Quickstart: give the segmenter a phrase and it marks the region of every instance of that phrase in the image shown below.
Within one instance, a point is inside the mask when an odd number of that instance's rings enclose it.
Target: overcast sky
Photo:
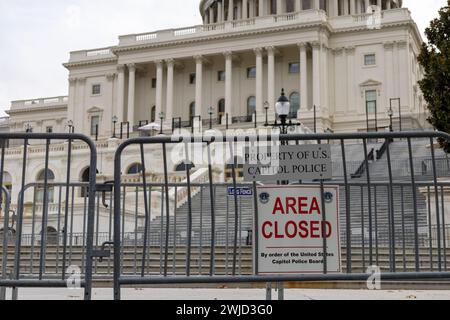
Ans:
[[[119,35],[146,32],[161,29],[193,25],[202,23],[198,8],[199,0],[75,0],[68,1],[54,0],[0,0],[0,110],[9,109],[10,101],[64,95],[68,94],[67,83],[68,72],[61,64],[68,61],[70,51],[103,47],[117,44]],[[437,16],[438,9],[446,4],[448,0],[404,0],[404,6],[410,9],[422,32],[433,17]]]

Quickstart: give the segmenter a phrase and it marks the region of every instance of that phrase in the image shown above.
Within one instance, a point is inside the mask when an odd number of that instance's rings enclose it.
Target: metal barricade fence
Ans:
[[[259,136],[242,136],[216,137],[212,136],[174,137],[162,136],[137,138],[126,141],[116,150],[114,170],[113,220],[114,298],[120,299],[120,290],[123,285],[254,283],[302,281],[367,280],[366,268],[375,265],[381,266],[383,280],[450,279],[448,268],[448,235],[446,231],[446,193],[450,185],[450,181],[441,181],[436,159],[441,156],[435,146],[436,138],[450,140],[450,135],[438,132],[401,132],[397,133],[363,133],[266,136],[264,143]],[[265,143],[270,145],[312,143],[326,142],[333,144],[333,160],[340,162],[339,171],[333,179],[301,182],[318,185],[322,189],[328,186],[338,186],[340,190],[340,204],[342,259],[345,263],[342,274],[329,274],[325,253],[323,274],[314,275],[260,276],[255,273],[255,259],[252,255],[252,246],[257,246],[258,232],[254,224],[258,216],[256,191],[259,183],[245,184],[237,181],[240,167],[236,160],[237,148]],[[132,183],[122,181],[123,161],[131,148],[140,155],[140,181]],[[227,151],[231,160],[226,167],[231,171],[229,183],[223,183],[223,177],[212,160],[216,145]],[[184,162],[183,181],[172,181],[169,154],[175,146],[181,147],[176,160]],[[206,162],[202,167],[193,169],[191,148],[198,145],[205,154]],[[244,198],[226,191],[230,186],[235,191],[239,186],[253,190],[251,198]],[[382,151],[377,153],[377,160],[369,156],[369,144],[373,141],[383,142]],[[426,176],[414,161],[420,151],[420,157],[430,159]],[[149,166],[162,175],[162,181],[150,181]],[[402,157],[408,167],[392,165]],[[155,168],[156,158],[162,162],[162,168]],[[355,158],[360,159],[361,166],[354,165]],[[199,171],[203,179],[193,179]],[[430,146],[424,151],[419,148],[425,144]],[[353,169],[358,169],[358,175],[353,175]],[[302,184],[291,180],[289,184]],[[323,248],[326,253],[326,239]]]
[[[71,276],[79,277],[79,285],[84,288],[84,299],[91,299],[93,260],[95,254],[93,249],[95,218],[96,175],[97,161],[96,146],[88,137],[78,134],[64,134],[52,133],[44,134],[22,133],[11,133],[9,134],[0,134],[1,147],[0,170],[0,185],[4,185],[4,171],[15,170],[17,175],[13,186],[17,195],[17,202],[13,204],[9,201],[10,209],[3,211],[3,218],[4,223],[2,249],[2,276],[0,280],[0,288],[3,288],[1,299],[6,288],[12,288],[12,298],[17,300],[19,287],[49,287],[67,287]],[[83,243],[80,254],[83,265],[72,263],[72,237],[67,236],[72,226],[74,217],[84,220],[82,233]],[[88,182],[80,184],[73,168],[78,154],[73,150],[81,150],[90,168]],[[82,189],[84,202],[79,212],[74,212],[74,195],[77,189]],[[36,183],[27,184],[28,181],[33,181],[29,174],[40,168]],[[52,156],[64,158],[64,165],[52,163]],[[7,149],[5,141],[12,141],[11,145],[21,144],[22,148]]]

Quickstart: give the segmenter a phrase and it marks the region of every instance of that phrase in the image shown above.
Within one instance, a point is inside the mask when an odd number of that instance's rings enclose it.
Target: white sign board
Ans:
[[[305,274],[324,273],[324,238],[326,239],[327,263],[327,273],[341,273],[340,235],[339,220],[339,187],[330,186],[324,187],[325,212],[327,218],[323,221],[322,199],[320,186],[305,186],[265,186],[257,188],[258,206],[257,236],[258,244],[255,248],[255,256],[257,260],[257,274],[262,275]]]
[[[248,182],[258,181],[265,182],[270,181],[297,180],[324,180],[332,178],[332,166],[331,149],[330,145],[321,145],[316,145],[266,146],[251,147],[244,150],[244,180]]]

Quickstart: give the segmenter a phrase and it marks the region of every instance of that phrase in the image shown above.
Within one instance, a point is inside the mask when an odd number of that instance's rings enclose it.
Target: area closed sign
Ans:
[[[323,212],[321,190],[320,186],[305,186],[263,186],[257,188],[258,206],[257,236],[258,244],[255,248],[255,256],[257,260],[257,271],[258,275],[298,274],[324,273],[325,255],[326,257],[327,273],[341,273],[340,231],[339,224],[339,187],[324,187],[325,212]],[[323,249],[326,241],[326,250]]]

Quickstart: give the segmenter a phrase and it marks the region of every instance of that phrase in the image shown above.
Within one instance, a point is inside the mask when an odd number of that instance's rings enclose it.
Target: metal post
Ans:
[[[229,128],[229,115],[230,114],[226,113],[226,130],[230,129]]]
[[[314,105],[314,133],[317,133],[317,114],[316,105]]]

